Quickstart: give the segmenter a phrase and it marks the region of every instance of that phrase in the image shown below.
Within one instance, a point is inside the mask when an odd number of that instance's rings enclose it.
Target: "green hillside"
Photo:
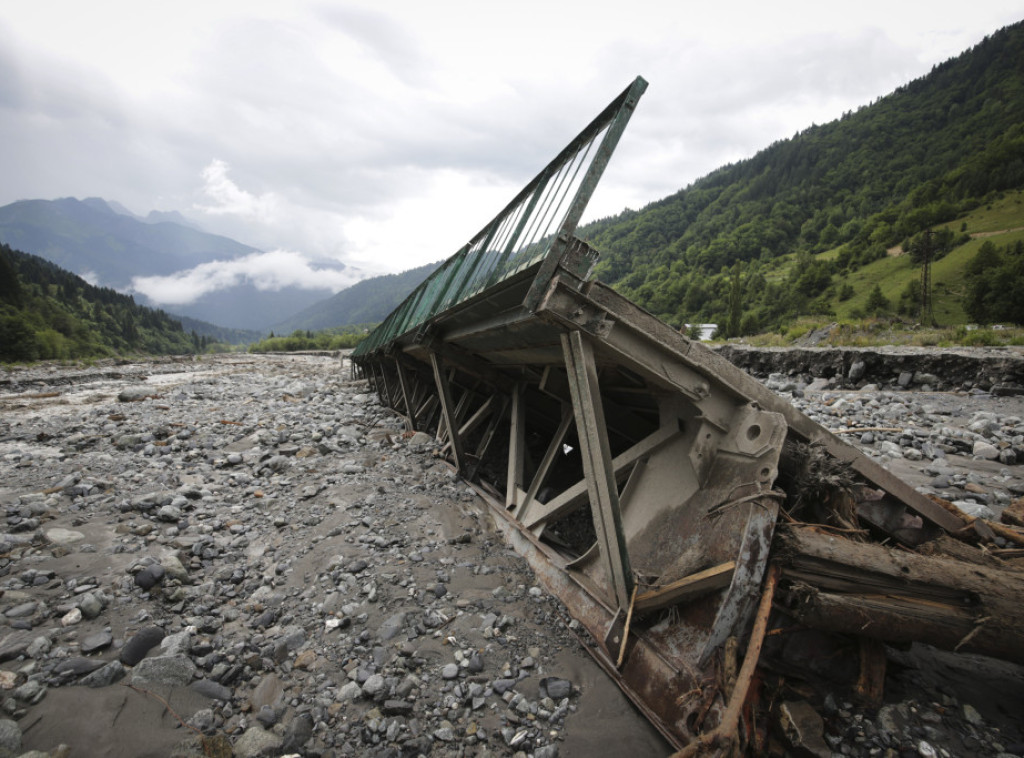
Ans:
[[[199,351],[207,346],[207,339],[183,331],[180,323],[161,311],[137,305],[132,298],[110,289],[92,286],[79,277],[39,257],[14,250],[0,243],[0,361],[91,358],[119,354],[179,354]]]
[[[296,330],[321,330],[352,325],[363,325],[383,321],[392,310],[439,266],[441,262],[435,262],[399,273],[379,276],[363,280],[275,325],[273,330],[279,333],[290,333]]]
[[[976,319],[965,310],[965,299],[969,296],[971,279],[970,268],[980,249],[986,242],[999,249],[1013,248],[1024,239],[1024,192],[1011,192],[1001,199],[957,220],[957,228],[963,227],[970,238],[933,263],[931,268],[933,316],[938,324],[948,325],[963,324]],[[842,301],[836,295],[829,300],[830,309],[840,321],[854,319],[868,315],[867,300],[875,285],[892,305],[892,312],[911,318],[919,315],[918,308],[907,308],[901,313],[899,308],[901,296],[921,280],[921,267],[900,249],[896,254],[887,256],[850,272],[842,278],[842,284],[851,286],[856,294]],[[836,250],[816,256],[821,259],[834,258]]]
[[[872,310],[897,315],[913,316],[920,308],[920,293],[909,282],[922,278],[916,256],[892,254],[921,247],[923,230],[935,229],[945,254],[932,268],[934,315],[940,323],[963,323],[980,313],[1005,321],[1013,308],[967,308],[969,298],[978,299],[980,272],[967,272],[985,239],[970,236],[1024,227],[1024,37],[1024,21],[997,32],[963,54],[934,68],[930,74],[829,124],[813,126],[743,162],[721,168],[670,197],[582,228],[579,233],[601,252],[597,276],[672,325],[714,321],[728,337],[779,329],[803,314],[843,318]],[[998,249],[1002,276],[1015,276],[1016,237],[1010,232],[989,239]],[[868,308],[876,284],[891,308],[881,310],[877,294]]]

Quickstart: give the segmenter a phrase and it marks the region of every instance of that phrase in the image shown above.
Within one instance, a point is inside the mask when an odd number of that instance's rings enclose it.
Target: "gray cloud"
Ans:
[[[152,208],[181,211],[209,229],[265,250],[295,250],[312,272],[333,261],[360,262],[368,270],[399,270],[453,253],[637,73],[651,84],[592,203],[591,218],[642,205],[672,193],[726,162],[747,158],[768,144],[870,102],[1020,16],[1004,0],[981,0],[970,6],[940,0],[927,16],[874,0],[839,12],[822,4],[786,2],[753,7],[743,14],[714,5],[637,2],[615,15],[581,2],[488,6],[455,0],[377,4],[355,0],[338,3],[180,3],[173,17],[142,4],[124,8],[99,0],[87,6],[65,3],[66,27],[55,28],[33,3],[8,9],[0,27],[0,205],[27,197],[104,196],[143,214]]]

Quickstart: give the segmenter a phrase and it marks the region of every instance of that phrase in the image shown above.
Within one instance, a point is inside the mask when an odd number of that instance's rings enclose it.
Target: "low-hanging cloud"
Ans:
[[[212,292],[247,283],[262,291],[275,291],[288,287],[336,292],[346,288],[362,278],[358,270],[349,268],[316,267],[299,252],[276,250],[269,252],[259,252],[238,258],[210,262],[166,276],[135,277],[132,281],[132,290],[147,297],[159,305],[187,305]]]

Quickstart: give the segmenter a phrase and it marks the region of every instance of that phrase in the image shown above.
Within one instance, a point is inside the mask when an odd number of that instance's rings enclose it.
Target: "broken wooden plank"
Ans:
[[[650,611],[668,607],[700,597],[709,593],[729,586],[736,566],[735,561],[729,561],[687,576],[662,587],[655,588],[637,596],[634,607],[638,611]]]

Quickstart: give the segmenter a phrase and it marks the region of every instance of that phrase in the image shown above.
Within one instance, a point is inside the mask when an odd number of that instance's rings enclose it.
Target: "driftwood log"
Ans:
[[[968,564],[963,561],[850,540],[812,527],[785,527],[776,534],[775,558],[782,567],[783,593],[791,613],[802,623],[821,630],[853,634],[892,643],[924,642],[947,650],[976,653],[1024,664],[1024,607],[1019,603],[1024,594],[1024,572],[1007,568]]]

